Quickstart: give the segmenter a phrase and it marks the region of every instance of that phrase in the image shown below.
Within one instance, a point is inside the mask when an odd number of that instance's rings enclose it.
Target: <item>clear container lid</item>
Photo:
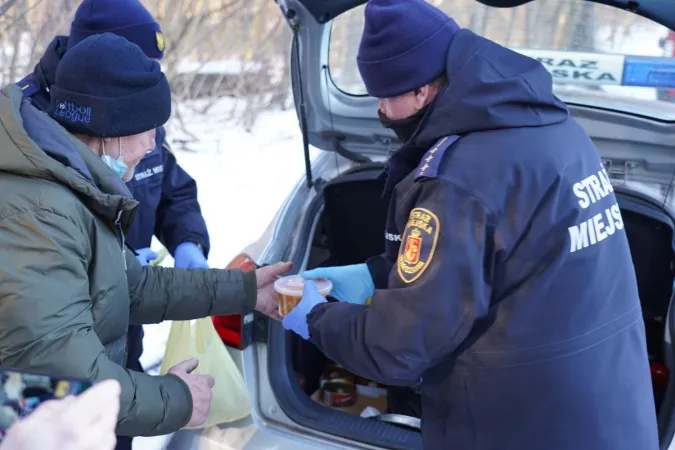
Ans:
[[[304,287],[305,279],[298,275],[293,275],[280,278],[276,280],[274,286],[276,291],[284,295],[301,296]],[[331,280],[321,279],[311,280],[315,283],[316,287],[320,294],[324,295],[328,295],[332,288],[332,284]]]

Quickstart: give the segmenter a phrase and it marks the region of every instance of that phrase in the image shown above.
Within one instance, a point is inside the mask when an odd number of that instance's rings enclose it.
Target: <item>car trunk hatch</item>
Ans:
[[[308,145],[327,151],[334,151],[357,163],[368,163],[374,154],[390,154],[401,145],[394,133],[382,127],[377,114],[378,100],[368,96],[356,68],[355,59],[362,26],[364,0],[277,0],[294,34],[291,64],[294,99],[304,140],[308,183],[313,184]],[[652,100],[645,90],[675,88],[675,58],[654,57],[653,51],[640,53],[636,56],[614,53],[603,47],[594,52],[588,51],[595,43],[578,44],[582,37],[561,30],[561,35],[567,43],[551,42],[552,49],[539,48],[529,39],[511,39],[513,45],[507,45],[510,38],[501,39],[486,30],[485,36],[541,61],[553,76],[557,94],[572,107],[614,110],[636,115],[652,116],[664,121],[675,121],[675,103]],[[455,18],[459,24],[474,29],[491,23],[487,13],[498,14],[510,7],[527,8],[541,4],[546,12],[557,4],[569,4],[576,17],[588,13],[582,6],[589,5],[602,9],[595,14],[603,20],[614,14],[611,33],[629,33],[618,23],[639,20],[638,28],[648,23],[657,27],[675,27],[675,3],[668,0],[622,1],[603,0],[596,2],[577,0],[554,2],[550,0],[459,0],[443,3],[443,9]],[[472,10],[471,17],[466,19],[458,8],[466,3]],[[342,48],[332,48],[340,33],[346,36]],[[340,52],[348,54],[342,65],[334,63]],[[350,17],[336,29],[341,14]],[[509,17],[518,24],[519,12]],[[503,29],[509,22],[501,21]]]

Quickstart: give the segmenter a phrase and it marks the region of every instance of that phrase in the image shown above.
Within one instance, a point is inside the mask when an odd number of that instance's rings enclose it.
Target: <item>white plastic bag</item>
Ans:
[[[211,375],[215,380],[215,385],[213,389],[213,397],[208,417],[204,423],[197,427],[186,427],[186,429],[193,429],[206,428],[220,424],[235,421],[247,416],[251,411],[251,401],[242,375],[217,333],[210,317],[187,321],[173,321],[160,371],[164,376],[171,367],[185,360],[195,358],[199,360],[199,365],[193,373]]]

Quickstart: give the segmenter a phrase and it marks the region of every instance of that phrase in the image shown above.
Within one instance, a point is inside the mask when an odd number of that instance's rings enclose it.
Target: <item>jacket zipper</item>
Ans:
[[[119,210],[117,214],[117,217],[115,221],[115,224],[119,233],[121,239],[122,253],[125,272],[127,270],[126,255],[125,237],[124,234],[121,223],[121,217],[123,213],[123,210]]]

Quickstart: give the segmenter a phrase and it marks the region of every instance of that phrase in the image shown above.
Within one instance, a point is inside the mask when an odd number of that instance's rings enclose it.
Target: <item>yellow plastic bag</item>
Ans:
[[[171,367],[185,360],[197,358],[199,362],[197,369],[192,373],[210,375],[215,379],[215,385],[213,389],[213,397],[208,417],[204,423],[195,429],[206,428],[220,424],[238,420],[250,414],[252,408],[249,394],[243,377],[217,333],[210,317],[187,321],[173,321],[160,371],[164,376]]]

